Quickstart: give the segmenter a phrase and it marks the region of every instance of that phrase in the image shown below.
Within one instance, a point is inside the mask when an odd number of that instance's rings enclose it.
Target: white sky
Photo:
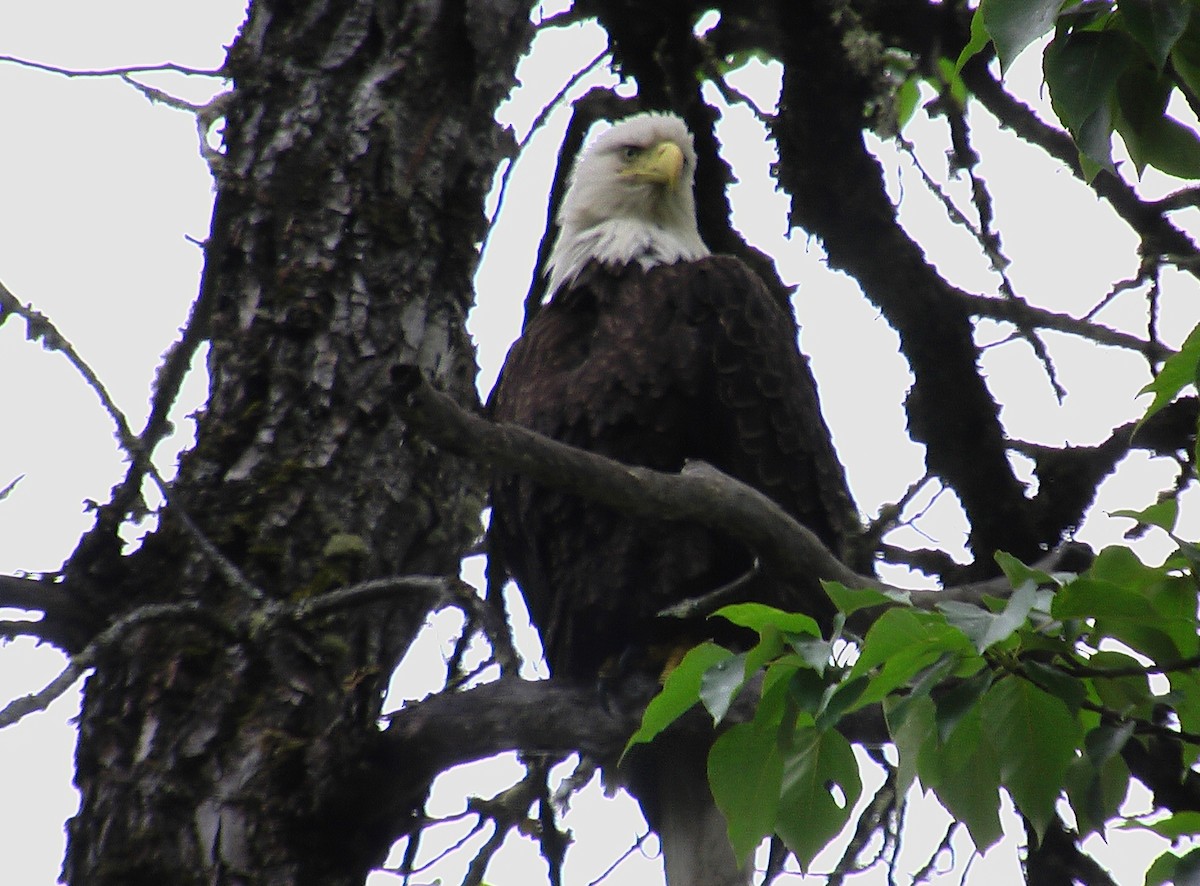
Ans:
[[[74,80],[0,63],[0,280],[19,298],[49,315],[103,379],[136,428],[141,427],[153,371],[183,322],[197,288],[202,255],[193,240],[206,237],[212,188],[189,116],[148,101],[118,80]],[[909,381],[895,335],[849,279],[824,269],[820,246],[785,230],[785,199],[771,188],[766,172],[773,155],[748,111],[731,108],[718,133],[742,181],[734,187],[735,223],[751,241],[775,257],[785,279],[800,285],[795,305],[832,429],[860,504],[870,516],[922,474],[922,450],[905,439],[902,403]],[[91,392],[60,358],[24,341],[24,325],[15,319],[0,327],[0,410],[7,422],[0,440],[0,486],[26,475],[0,510],[0,571],[55,570],[90,523],[82,502],[103,500],[124,471],[108,419]],[[978,113],[973,122],[1015,286],[1031,303],[1078,314],[1136,269],[1135,238],[1086,189]],[[61,0],[0,6],[0,53],[76,69],[173,62],[200,68],[217,68],[244,10],[236,0],[203,3]],[[1132,355],[1046,332],[1068,398],[1059,407],[1029,347],[1018,342],[987,350],[983,366],[1012,436],[1048,443],[1096,443],[1116,424],[1141,414],[1135,391],[1146,381],[1144,362]],[[0,733],[6,790],[0,797],[0,860],[5,880],[38,886],[55,883],[63,850],[62,823],[77,807],[70,781],[76,694]],[[514,172],[504,213],[490,238],[478,282],[479,306],[469,321],[479,349],[481,388],[486,392],[520,323],[520,307],[536,249],[556,146],[569,115],[560,108]],[[950,224],[911,168],[889,145],[875,145],[902,206],[901,217],[949,279],[970,291],[995,295],[997,282],[970,239]],[[523,89],[501,112],[520,137],[567,76],[604,46],[598,31],[581,26],[545,35],[520,72]],[[581,841],[568,858],[567,883],[580,886],[596,877],[637,839],[643,825],[628,804],[598,827],[599,791],[594,783],[567,820]],[[1118,542],[1129,521],[1108,519],[1104,511],[1146,505],[1171,479],[1171,467],[1134,456],[1104,488],[1098,506],[1078,537],[1095,545]],[[38,689],[62,667],[62,656],[19,640],[0,650],[0,701]],[[965,526],[951,495],[937,500],[921,527],[892,537],[899,544],[932,545],[962,556]],[[1178,344],[1200,316],[1194,281],[1168,271],[1161,329],[1169,344]],[[429,659],[415,659],[397,682],[399,697],[418,697],[439,665],[438,642],[455,637],[456,620],[442,614],[423,641]],[[506,787],[514,768],[494,762],[451,775],[438,801],[442,815],[456,808],[454,785],[483,794]],[[944,177],[943,128],[919,116],[907,131],[927,168]],[[521,839],[492,867],[494,883],[524,883],[524,871],[540,871],[532,842]],[[1012,882],[1016,857],[1010,844],[975,862],[968,883]],[[1144,328],[1141,298],[1129,292],[1101,314],[1101,321],[1138,333]],[[735,75],[735,84],[769,106],[779,75],[754,64]],[[205,101],[220,84],[160,74],[146,81],[193,101]],[[202,402],[204,379],[196,372],[179,410],[176,447],[186,444],[191,423],[182,417]],[[614,882],[654,882],[658,861],[640,859],[620,867]],[[1123,834],[1102,857],[1105,864],[1153,857]],[[1010,76],[1036,101],[1037,51],[1030,50]],[[1148,539],[1144,555],[1153,560],[1167,549],[1162,539]],[[913,830],[913,844],[941,836],[933,826]],[[174,465],[174,448],[160,447],[159,465]],[[955,181],[949,190],[966,209],[964,183]],[[599,75],[578,85],[575,95],[608,78]],[[1199,535],[1194,505],[1184,530]],[[945,815],[923,806],[921,816]]]

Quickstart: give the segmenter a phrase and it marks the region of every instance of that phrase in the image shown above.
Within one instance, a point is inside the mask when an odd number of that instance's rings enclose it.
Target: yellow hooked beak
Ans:
[[[677,187],[682,177],[685,161],[683,151],[673,141],[663,141],[638,154],[631,159],[621,174],[643,181]]]

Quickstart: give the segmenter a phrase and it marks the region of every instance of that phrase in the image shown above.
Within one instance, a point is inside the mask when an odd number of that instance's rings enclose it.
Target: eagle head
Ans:
[[[691,135],[681,119],[673,114],[643,113],[624,119],[601,134],[586,147],[576,163],[557,219],[561,229],[547,265],[550,295],[564,285],[569,286],[588,263],[595,261],[617,269],[636,262],[643,268],[701,257],[709,253],[698,234],[693,191],[696,157]]]

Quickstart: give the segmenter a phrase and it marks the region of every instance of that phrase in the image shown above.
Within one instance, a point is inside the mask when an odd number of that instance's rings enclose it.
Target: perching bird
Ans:
[[[764,492],[817,534],[835,553],[844,551],[858,528],[857,517],[818,407],[814,383],[797,346],[795,321],[746,265],[734,257],[710,255],[698,232],[693,193],[696,156],[691,137],[678,116],[652,113],[626,118],[587,146],[575,165],[558,217],[560,231],[548,263],[550,298],[511,349],[488,405],[493,416],[626,463],[677,472],[690,460],[702,460]],[[713,530],[694,525],[633,518],[512,475],[498,478],[492,490],[491,549],[521,588],[554,676],[595,682],[606,668],[666,642],[698,641],[713,625],[688,625],[656,616],[663,608],[724,586],[747,572],[754,562],[750,551]],[[706,742],[691,753],[676,749],[655,755],[653,743],[631,769],[630,786],[662,842],[669,886],[722,886],[748,883],[748,870],[739,870],[705,780]],[[807,609],[820,619],[831,614],[831,604],[817,588]],[[761,575],[744,584],[748,598],[767,580]]]

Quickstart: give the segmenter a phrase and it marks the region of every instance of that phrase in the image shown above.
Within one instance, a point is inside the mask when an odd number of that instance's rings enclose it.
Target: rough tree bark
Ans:
[[[477,470],[407,436],[391,407],[393,369],[418,365],[461,403],[474,402],[474,358],[465,328],[478,242],[484,230],[483,199],[506,145],[492,116],[531,37],[528,4],[503,0],[457,3],[259,1],[230,50],[225,70],[235,85],[224,109],[224,156],[216,170],[217,199],[195,320],[210,343],[211,396],[157,531],[132,556],[122,556],[115,533],[128,499],[105,509],[66,567],[65,580],[94,630],[144,603],[194,601],[208,614],[204,621],[169,619],[132,629],[102,654],[86,686],[76,761],[82,808],[72,821],[64,877],[72,884],[360,884],[405,825],[375,793],[377,762],[367,753],[386,682],[432,602],[428,594],[401,591],[302,622],[267,615],[274,602],[305,600],[348,581],[419,573],[456,575],[461,551],[476,533],[483,494]],[[202,548],[205,538],[226,562]]]

